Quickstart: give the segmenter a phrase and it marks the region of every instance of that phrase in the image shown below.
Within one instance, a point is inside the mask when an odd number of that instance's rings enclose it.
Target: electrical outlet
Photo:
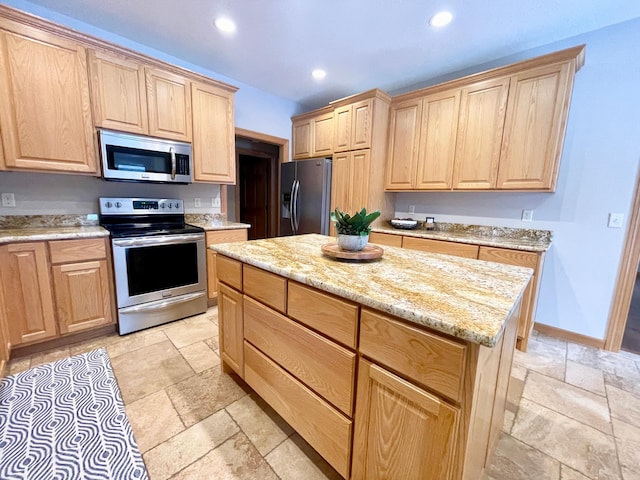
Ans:
[[[1,196],[1,202],[3,207],[14,207],[16,206],[14,193],[2,193]]]
[[[533,210],[525,209],[523,209],[522,212],[521,220],[525,222],[531,222],[533,218]]]
[[[622,228],[624,218],[624,214],[620,213],[609,213],[608,225],[608,228]]]
[[[415,205],[409,205],[408,208],[408,213],[410,214],[414,214],[415,212]]]
[[[217,208],[221,207],[220,198],[219,196],[215,196],[217,197],[212,198],[212,207]]]
[[[201,207],[201,198],[197,197],[195,197],[194,200],[194,206],[197,207]]]

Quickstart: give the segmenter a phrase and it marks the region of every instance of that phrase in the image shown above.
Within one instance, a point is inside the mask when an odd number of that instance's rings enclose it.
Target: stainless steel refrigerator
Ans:
[[[284,236],[311,233],[329,234],[330,218],[331,176],[331,158],[317,158],[306,160],[294,161],[281,164],[280,221],[280,236]]]

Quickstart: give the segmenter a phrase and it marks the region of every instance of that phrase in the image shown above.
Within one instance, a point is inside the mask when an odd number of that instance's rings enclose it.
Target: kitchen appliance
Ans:
[[[332,164],[330,158],[317,158],[308,160],[294,161],[281,164],[281,192],[280,235],[282,236],[311,233],[329,234],[330,219],[331,179]]]
[[[98,129],[103,178],[107,180],[171,183],[187,184],[193,182],[192,146],[188,143],[174,141],[107,130]]]
[[[186,317],[205,312],[207,308],[206,280],[206,254],[204,229],[185,223],[182,199],[122,198],[100,198],[100,224],[110,232],[112,247],[118,314],[118,328],[121,335]]]

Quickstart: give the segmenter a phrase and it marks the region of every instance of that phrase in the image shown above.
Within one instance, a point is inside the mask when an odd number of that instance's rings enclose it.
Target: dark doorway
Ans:
[[[235,210],[238,221],[252,225],[248,233],[248,240],[277,237],[278,219],[278,177],[280,160],[279,155],[279,146],[264,142],[236,136],[237,170],[237,185],[235,189]]]
[[[624,332],[621,348],[624,350],[639,354],[640,354],[640,273],[637,273],[636,279],[627,320]]]

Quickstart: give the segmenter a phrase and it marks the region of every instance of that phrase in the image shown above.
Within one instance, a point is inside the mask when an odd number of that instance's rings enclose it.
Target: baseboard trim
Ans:
[[[592,337],[580,334],[555,327],[538,323],[534,323],[534,329],[537,331],[546,335],[554,337],[595,348],[604,349],[605,340]]]

